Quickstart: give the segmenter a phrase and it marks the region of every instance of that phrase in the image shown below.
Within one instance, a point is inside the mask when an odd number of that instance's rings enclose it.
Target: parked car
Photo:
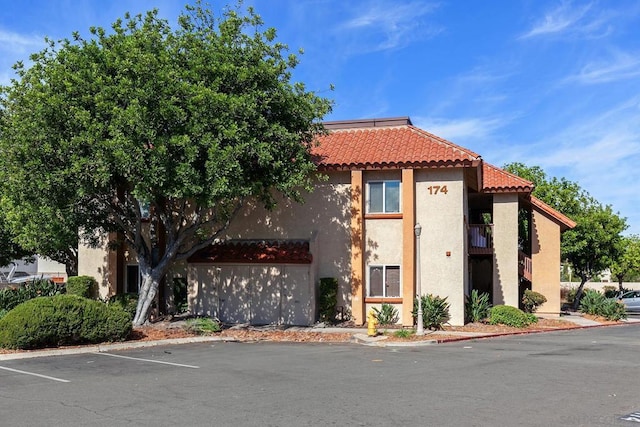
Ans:
[[[618,301],[622,302],[625,306],[627,311],[640,312],[640,290],[631,290],[633,291],[628,291],[618,296]]]

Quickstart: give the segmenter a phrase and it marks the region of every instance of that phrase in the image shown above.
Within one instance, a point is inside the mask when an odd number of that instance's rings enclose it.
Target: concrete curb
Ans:
[[[431,340],[409,341],[404,342],[394,341],[386,341],[388,337],[384,336],[369,337],[368,335],[360,334],[353,334],[351,342],[362,345],[370,346],[383,347],[417,347],[437,344],[438,340],[435,339]]]
[[[623,326],[633,324],[638,322],[631,322],[629,323],[606,324],[586,325],[582,325],[574,327],[560,328],[525,331],[485,334],[472,337],[460,337],[438,340],[438,343],[444,343],[462,341],[466,341],[476,339],[484,339],[508,336],[513,336],[534,334],[545,333],[562,332],[586,329],[605,327]]]

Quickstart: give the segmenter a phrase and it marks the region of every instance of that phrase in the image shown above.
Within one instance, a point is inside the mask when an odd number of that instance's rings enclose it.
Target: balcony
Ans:
[[[525,279],[531,282],[532,280],[532,261],[531,257],[527,255],[523,252],[519,251],[518,255],[519,261],[519,275]]]
[[[468,248],[469,254],[476,255],[487,255],[493,254],[493,224],[470,224],[468,227]]]

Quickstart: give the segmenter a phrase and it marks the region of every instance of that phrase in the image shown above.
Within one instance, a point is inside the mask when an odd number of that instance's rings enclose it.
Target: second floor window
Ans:
[[[368,213],[396,213],[400,212],[400,181],[377,181],[377,182],[368,182],[369,197],[368,202]]]

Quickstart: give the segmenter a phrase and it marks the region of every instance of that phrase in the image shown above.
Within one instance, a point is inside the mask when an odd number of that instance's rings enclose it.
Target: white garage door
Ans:
[[[315,301],[309,265],[270,265],[248,264],[226,265],[200,266],[199,278],[213,277],[213,283],[200,283],[201,287],[211,303],[208,311],[226,323],[248,323],[256,325],[276,324],[285,325],[311,325],[315,320]],[[217,307],[212,307],[215,303],[217,295]]]

